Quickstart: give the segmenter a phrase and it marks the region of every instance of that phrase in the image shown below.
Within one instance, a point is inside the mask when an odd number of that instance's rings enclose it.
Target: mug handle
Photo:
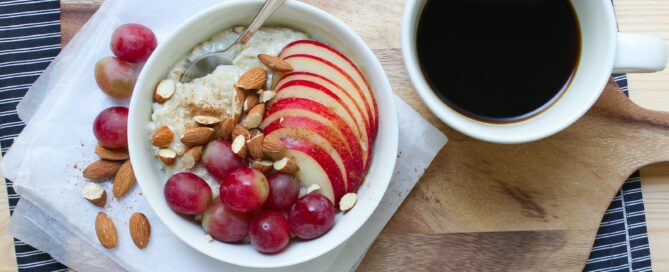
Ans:
[[[618,36],[616,58],[614,64],[613,73],[650,73],[664,70],[667,64],[667,48],[663,40],[648,36],[636,34],[619,33]]]

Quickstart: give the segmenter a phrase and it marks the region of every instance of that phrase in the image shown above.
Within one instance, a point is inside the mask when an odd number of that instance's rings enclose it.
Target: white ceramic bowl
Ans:
[[[326,253],[343,243],[361,227],[376,209],[385,194],[395,165],[398,146],[398,127],[397,114],[391,87],[383,68],[371,50],[355,32],[330,14],[306,4],[290,0],[272,16],[266,25],[281,25],[303,31],[315,39],[323,41],[337,48],[357,63],[367,77],[376,96],[379,113],[379,127],[371,167],[358,193],[359,199],[355,207],[345,214],[337,215],[335,227],[324,236],[310,241],[293,240],[285,251],[272,255],[259,254],[250,244],[228,244],[220,242],[208,243],[203,237],[205,233],[199,224],[186,220],[175,213],[167,206],[163,196],[163,185],[168,177],[160,169],[160,164],[151,152],[151,146],[147,125],[150,120],[153,89],[179,58],[186,55],[194,46],[216,33],[233,26],[247,24],[258,11],[263,1],[255,0],[227,0],[196,15],[187,21],[157,48],[144,67],[137,82],[131,101],[128,127],[130,155],[136,177],[145,197],[154,211],[162,221],[178,237],[197,250],[218,260],[245,267],[270,268],[290,266],[308,261]]]

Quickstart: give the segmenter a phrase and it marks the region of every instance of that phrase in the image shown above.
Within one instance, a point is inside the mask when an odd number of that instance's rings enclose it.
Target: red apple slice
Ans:
[[[312,184],[318,184],[321,188],[321,193],[330,199],[336,205],[346,191],[344,178],[341,173],[339,167],[328,153],[318,146],[306,140],[289,137],[284,137],[279,139],[287,146],[287,156],[293,158],[300,169],[295,175],[296,175],[304,187],[308,187]],[[302,157],[299,153],[303,153]]]
[[[318,145],[330,153],[337,163],[343,165],[342,169],[345,169],[345,173],[347,182],[346,187],[347,192],[352,192],[356,191],[361,178],[363,169],[362,158],[359,153],[354,155],[350,150],[347,143],[333,133],[333,128],[328,127],[321,123],[308,118],[295,116],[287,116],[282,120],[276,120],[265,127],[263,131],[266,135],[274,135],[279,138],[286,136],[300,137]]]
[[[344,180],[344,191],[347,192],[348,180],[347,169],[343,158],[330,142],[318,134],[309,129],[293,128],[290,127],[286,128],[281,128],[275,129],[271,132],[262,131],[268,136],[272,136],[281,139],[287,138],[294,139],[309,143],[320,148],[335,163],[340,173]],[[315,159],[320,162],[321,157]],[[344,153],[342,154],[346,155],[348,154]]]
[[[365,108],[367,115],[373,117],[372,128],[372,136],[375,136],[377,128],[377,122],[376,110],[373,104],[366,100],[364,92],[354,80],[344,70],[333,63],[319,57],[305,54],[299,54],[295,55],[287,56],[283,58],[293,66],[293,71],[301,72],[299,71],[309,72],[320,75],[331,80],[349,92],[361,105],[365,105]]]
[[[345,97],[342,99],[334,92],[317,83],[303,80],[294,80],[287,82],[282,82],[277,90],[275,97],[269,105],[271,108],[271,103],[280,99],[292,97],[312,100],[328,107],[336,114],[340,116],[353,128],[357,131],[360,139],[366,139],[367,143],[371,142],[371,132],[372,128],[367,126],[364,119],[357,110],[348,107],[352,102]]]
[[[363,109],[366,102],[356,100],[350,93],[334,82],[320,75],[308,72],[301,71],[299,72],[291,72],[282,76],[278,83],[274,88],[279,89],[287,82],[294,80],[304,80],[313,82],[321,85],[337,94],[342,100],[346,102],[349,107],[353,112],[354,108],[359,114],[363,116],[367,127],[371,129],[373,121],[371,117],[367,115],[367,111]],[[373,134],[368,132],[369,136]]]
[[[308,99],[291,97],[282,99],[275,102],[272,105],[266,112],[264,120],[262,125],[267,125],[273,120],[280,119],[281,116],[273,114],[280,111],[289,109],[309,111],[321,116],[332,123],[332,124],[336,129],[340,129],[344,133],[350,133],[352,129],[341,117],[331,112],[328,107]],[[369,147],[369,144],[366,139],[362,139],[353,135],[354,141],[350,141],[351,139],[347,138],[352,145],[356,143],[360,145],[361,152],[366,170],[369,164],[368,160],[370,157],[371,151]]]
[[[325,60],[339,67],[350,76],[361,89],[367,102],[371,106],[374,119],[374,127],[376,132],[378,116],[377,118],[378,111],[376,101],[374,95],[368,82],[359,68],[347,57],[336,49],[326,44],[312,40],[298,40],[285,46],[279,56],[283,58],[293,55],[305,54],[315,56]]]
[[[360,158],[363,166],[362,169],[365,169],[368,152],[363,152],[361,143],[346,123],[337,116],[333,119],[329,119],[309,109],[290,107],[297,102],[288,103],[286,99],[282,99],[279,105],[273,105],[281,108],[274,108],[273,106],[268,115],[267,114],[259,128],[266,130],[270,124],[275,123],[292,122],[290,120],[307,119],[315,123],[319,124],[328,129],[330,137],[335,137],[345,144],[352,154]],[[311,123],[302,122],[302,123],[296,121],[289,124],[295,127],[303,127],[307,125],[311,125]]]

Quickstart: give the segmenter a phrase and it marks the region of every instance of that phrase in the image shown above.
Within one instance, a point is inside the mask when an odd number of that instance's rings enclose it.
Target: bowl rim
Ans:
[[[365,219],[353,221],[340,235],[333,239],[335,243],[329,243],[315,254],[308,255],[303,258],[292,258],[288,261],[276,262],[257,262],[247,261],[216,255],[204,248],[199,247],[188,234],[180,231],[178,227],[167,223],[172,220],[154,207],[157,203],[149,198],[145,198],[153,211],[164,225],[176,236],[182,241],[197,251],[216,260],[243,267],[256,268],[274,268],[287,267],[307,262],[324,255],[348,241],[356,232],[362,228],[379,206],[388,189],[392,176],[393,171],[380,171],[380,179],[373,182],[383,182],[382,188],[371,199],[371,208],[358,215]],[[390,137],[389,141],[390,145],[384,145],[383,149],[397,155],[399,134],[397,110],[391,86],[385,71],[374,53],[358,34],[344,23],[332,15],[311,5],[293,0],[287,0],[283,8],[293,9],[300,13],[310,13],[319,18],[350,34],[344,40],[359,45],[362,55],[372,56],[364,64],[367,70],[379,76],[378,86],[373,91],[377,100],[385,99],[389,114],[384,115],[390,133],[385,133],[383,137]],[[205,9],[192,16],[184,22],[158,46],[153,54],[147,61],[138,77],[130,104],[129,123],[146,123],[145,117],[138,114],[134,109],[147,102],[138,97],[144,86],[151,86],[146,77],[147,72],[163,53],[166,44],[170,44],[179,38],[179,34],[190,28],[192,24],[197,24],[205,18],[209,18],[222,11],[246,5],[257,5],[265,1],[259,0],[228,0]],[[143,128],[128,125],[129,151],[131,160],[143,160],[133,150],[144,153],[138,141],[149,141]],[[382,159],[393,169],[396,163],[397,159],[395,155],[390,158]],[[155,180],[138,178],[137,182],[141,188],[143,183],[155,182]],[[140,169],[134,171],[140,177],[149,169]],[[379,163],[377,159],[372,161],[369,167]],[[377,145],[374,154],[379,149]],[[137,119],[141,121],[132,121]]]

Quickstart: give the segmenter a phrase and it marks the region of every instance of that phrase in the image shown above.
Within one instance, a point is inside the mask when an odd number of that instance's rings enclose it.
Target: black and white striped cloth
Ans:
[[[16,106],[32,84],[60,51],[60,0],[0,0],[0,146],[3,154],[8,150],[13,140],[20,132],[24,125],[16,114]],[[589,260],[584,271],[650,271],[651,267],[642,195],[638,173],[636,173],[625,184],[612,203],[604,217]],[[66,267],[54,260],[48,255],[18,240],[14,240],[19,271],[65,271]],[[11,213],[19,198],[12,188],[12,182],[8,180],[7,187]],[[627,83],[624,74],[613,77],[627,93]]]
[[[17,117],[16,107],[29,88],[60,51],[60,0],[0,0],[0,144],[2,155],[10,147],[14,139],[21,131],[25,124]],[[19,271],[64,271],[68,268],[53,259],[49,255],[15,239],[15,250]],[[12,181],[6,180],[11,214],[20,197],[12,190]]]

